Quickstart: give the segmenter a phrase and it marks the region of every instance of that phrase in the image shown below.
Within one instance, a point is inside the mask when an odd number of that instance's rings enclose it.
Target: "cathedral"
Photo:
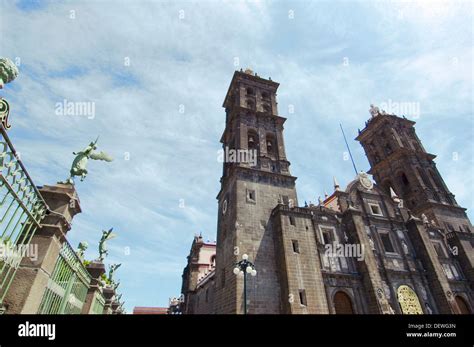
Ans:
[[[247,71],[235,71],[223,104],[226,114],[226,123],[221,142],[225,151],[240,154],[225,158],[218,196],[217,243],[205,242],[201,236],[195,236],[183,275],[182,290],[182,314],[472,314],[474,309],[474,259],[472,226],[463,207],[459,206],[440,174],[434,161],[436,156],[426,151],[415,131],[414,122],[371,106],[371,117],[356,138],[364,149],[370,164],[368,173],[361,172],[344,189],[334,178],[334,191],[316,204],[300,206],[295,186],[296,178],[290,173],[290,162],[286,155],[283,131],[286,119],[278,114],[276,95],[279,83]],[[251,276],[245,272],[234,274],[235,265],[243,258],[252,262],[255,270]]]

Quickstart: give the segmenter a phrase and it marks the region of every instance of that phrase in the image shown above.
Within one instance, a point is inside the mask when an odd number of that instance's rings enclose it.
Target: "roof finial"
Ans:
[[[339,183],[338,182],[335,176],[333,176],[333,182],[335,191],[339,191],[340,189]]]
[[[392,200],[397,204],[401,203],[400,202],[400,200],[396,193],[394,191],[392,187],[390,187],[390,195]]]
[[[322,205],[323,202],[320,195],[318,198],[319,205]]]
[[[325,199],[329,196],[327,192],[325,190]]]

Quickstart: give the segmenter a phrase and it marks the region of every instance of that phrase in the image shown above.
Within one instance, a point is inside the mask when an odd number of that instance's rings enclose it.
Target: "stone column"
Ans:
[[[111,305],[113,315],[114,314],[118,314],[118,310],[120,306],[119,302],[115,300],[114,300]]]
[[[435,249],[428,235],[429,231],[418,218],[411,218],[406,224],[410,238],[425,269],[430,289],[433,296],[438,307],[439,313],[446,314],[452,314],[457,313],[453,301],[453,294],[451,291],[449,283],[440,263]]]
[[[103,314],[112,314],[113,311],[112,306],[113,301],[115,294],[115,290],[111,287],[108,286],[103,289],[103,293],[105,298],[105,304]]]
[[[374,314],[392,314],[394,313],[384,293],[382,281],[377,265],[377,261],[374,254],[367,235],[361,211],[351,207],[347,216],[354,226],[356,236],[360,243],[364,248],[364,260],[358,263],[357,261],[359,270],[363,275],[364,286],[367,291],[368,305],[369,313]]]
[[[474,234],[463,232],[455,231],[449,233],[446,235],[449,245],[456,251],[454,257],[456,259],[457,259],[462,269],[465,276],[471,284],[474,284]]]
[[[49,207],[49,211],[41,223],[41,228],[38,229],[31,240],[30,245],[37,245],[38,249],[37,259],[33,260],[27,257],[23,258],[4,301],[7,309],[6,314],[36,314],[40,305],[45,290],[55,265],[67,232],[70,230],[73,217],[81,211],[77,193],[73,185],[67,184],[55,184],[57,185],[39,187],[39,190],[46,203]]]
[[[102,295],[100,292],[100,286],[99,284],[101,280],[101,276],[106,272],[104,264],[100,261],[94,261],[89,264],[85,267],[91,276],[91,280],[83,307],[81,314],[91,314],[92,312],[93,305],[96,295]]]

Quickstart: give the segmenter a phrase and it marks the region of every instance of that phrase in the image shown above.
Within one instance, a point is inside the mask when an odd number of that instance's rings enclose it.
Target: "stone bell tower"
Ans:
[[[290,164],[286,157],[283,136],[283,125],[286,119],[278,115],[276,93],[279,84],[269,79],[263,79],[249,70],[235,72],[223,104],[226,112],[226,125],[221,140],[223,147],[223,171],[220,191],[218,195],[218,221],[217,240],[215,313],[243,313],[243,279],[232,273],[235,263],[241,259],[243,254],[248,254],[250,260],[254,262],[257,270],[257,277],[249,278],[247,290],[248,313],[280,313],[280,288],[276,266],[274,237],[270,219],[271,212],[278,203],[298,205],[295,187],[296,177],[291,176],[289,169]]]
[[[471,232],[471,225],[464,209],[458,205],[453,194],[449,190],[438,170],[434,161],[436,156],[427,152],[416,134],[414,126],[415,122],[407,119],[376,110],[366,126],[356,139],[362,144],[371,166],[369,173],[373,175],[375,181],[389,193],[389,187],[393,188],[396,194],[403,199],[405,207],[409,208],[417,216],[426,215],[429,221],[434,221],[436,225],[449,231]]]
[[[416,215],[424,220],[426,226],[437,228],[443,231],[443,234],[452,250],[452,255],[458,260],[466,278],[474,285],[474,251],[472,245],[474,241],[474,236],[471,223],[466,213],[466,209],[458,205],[455,198],[446,185],[434,162],[436,156],[426,151],[416,133],[414,126],[415,122],[402,117],[388,114],[372,106],[371,110],[372,118],[366,122],[366,127],[361,131],[356,139],[362,144],[371,166],[370,172],[376,181],[389,195],[391,186],[396,194],[403,199],[403,205]]]

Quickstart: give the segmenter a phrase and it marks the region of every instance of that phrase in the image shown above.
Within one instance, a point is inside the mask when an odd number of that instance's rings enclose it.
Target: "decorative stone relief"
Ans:
[[[391,299],[391,295],[390,288],[386,282],[384,281],[382,281],[382,283],[385,295],[388,299]]]

